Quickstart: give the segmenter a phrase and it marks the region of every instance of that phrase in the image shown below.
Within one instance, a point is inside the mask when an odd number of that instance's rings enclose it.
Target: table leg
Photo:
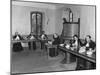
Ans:
[[[66,59],[66,63],[69,64],[70,62],[70,53],[66,52],[65,57]]]
[[[76,70],[86,70],[90,68],[90,62],[87,61],[81,58],[77,57],[76,62]]]
[[[86,62],[86,68],[87,70],[90,69],[91,63],[87,61]]]
[[[63,60],[60,62],[63,64],[69,64],[70,62],[70,53],[66,52],[65,51],[65,56]]]
[[[31,42],[31,50],[33,50],[33,42],[31,40],[30,44]]]
[[[47,57],[49,60],[49,48],[47,48]]]
[[[96,64],[88,61],[86,61],[86,68],[87,70],[91,69],[95,69],[96,68]]]

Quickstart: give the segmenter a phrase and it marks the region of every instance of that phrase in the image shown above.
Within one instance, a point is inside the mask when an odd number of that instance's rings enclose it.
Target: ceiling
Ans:
[[[68,4],[54,3],[41,2],[29,1],[19,1],[13,0],[12,3],[12,5],[27,6],[30,7],[42,8],[51,9],[56,9],[66,7],[73,7],[76,8],[74,7],[79,8],[83,5]]]
[[[56,6],[54,4],[50,4],[37,2],[30,2],[26,1],[28,2],[24,1],[12,1],[12,5],[27,6],[32,7],[44,8],[55,9],[56,9]]]

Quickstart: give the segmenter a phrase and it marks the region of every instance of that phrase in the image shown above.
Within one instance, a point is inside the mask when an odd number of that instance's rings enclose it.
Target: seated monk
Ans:
[[[28,36],[27,38],[31,40],[36,39],[36,37],[32,31]],[[32,41],[33,45],[33,49],[36,50],[36,42],[34,41]],[[29,51],[31,48],[31,42],[28,42],[29,47]]]
[[[23,51],[23,48],[21,42],[17,42],[13,44],[13,50],[14,52],[18,52]],[[22,38],[19,33],[18,35],[18,32],[15,32],[15,35],[13,36],[13,40],[22,40]]]

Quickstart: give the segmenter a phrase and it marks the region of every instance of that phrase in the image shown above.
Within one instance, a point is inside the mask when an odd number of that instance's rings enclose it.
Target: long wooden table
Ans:
[[[33,49],[33,43],[32,42],[35,41],[39,41],[36,39],[31,40],[27,39],[28,40],[11,40],[12,45],[13,44],[18,42],[25,43],[31,42],[31,49],[32,51]]]
[[[43,40],[39,39],[31,39],[33,40],[28,39],[26,40],[11,40],[12,45],[13,44],[18,42],[25,43],[31,42],[31,50],[33,50],[33,42],[32,44],[33,41],[38,42],[44,41],[45,42],[50,41],[50,39]]]
[[[40,38],[37,40],[42,41],[46,41],[44,42],[52,41],[49,39],[44,39],[44,40]]]
[[[80,61],[78,59],[80,58],[86,61],[87,64],[86,69],[89,69],[89,66],[87,66],[91,63],[96,64],[96,54],[94,54],[90,57],[83,53],[83,54],[80,53],[76,51],[71,51],[73,50],[69,49],[59,46],[58,48],[62,51],[65,52],[65,60],[64,58],[65,62],[66,63],[70,63],[70,54],[72,54],[76,56],[77,58],[76,62]],[[78,63],[77,62],[77,64],[78,64]]]
[[[35,41],[39,41],[36,39],[32,40],[13,40],[10,42],[14,43],[21,42],[25,43]]]
[[[21,42],[25,43],[35,41],[46,41],[46,42],[51,40],[49,39],[44,40],[40,39],[35,39],[31,40],[29,39],[27,40],[11,40],[12,43]]]

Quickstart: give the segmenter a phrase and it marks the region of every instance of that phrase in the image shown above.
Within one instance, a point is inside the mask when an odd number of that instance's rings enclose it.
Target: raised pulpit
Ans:
[[[78,22],[67,22],[63,23],[62,38],[63,37],[65,39],[72,39],[73,35],[78,35],[79,37],[80,32],[79,34],[80,30],[80,19],[78,19]]]

